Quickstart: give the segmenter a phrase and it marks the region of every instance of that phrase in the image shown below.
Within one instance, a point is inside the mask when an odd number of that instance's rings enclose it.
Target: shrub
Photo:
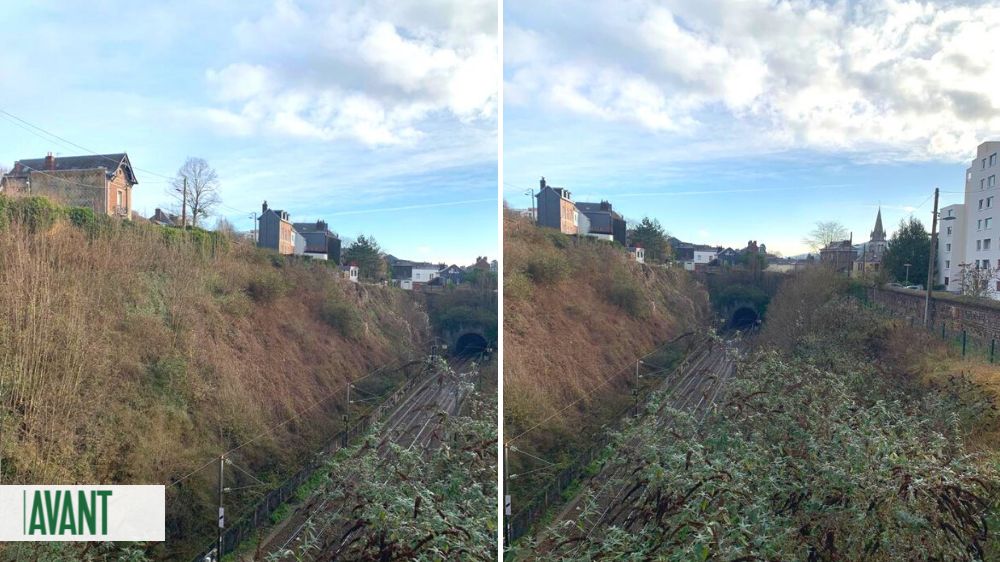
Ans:
[[[348,338],[355,338],[360,334],[362,325],[361,319],[357,310],[346,302],[336,299],[327,299],[321,307],[320,313],[321,319],[327,324],[336,329],[344,336]]]
[[[48,230],[62,214],[61,208],[52,203],[48,198],[39,196],[19,197],[7,199],[5,204],[0,207],[7,217],[6,222],[17,222],[25,226],[32,232],[38,232]]]
[[[254,271],[254,275],[248,282],[246,288],[246,293],[255,301],[259,303],[271,302],[283,294],[286,288],[283,278],[276,271],[268,269]]]
[[[525,272],[531,280],[538,284],[553,284],[557,283],[566,277],[570,270],[570,266],[567,260],[560,252],[549,249],[544,250],[539,249],[537,253],[527,257],[527,262],[525,266]]]
[[[643,311],[642,305],[643,297],[643,292],[636,279],[624,271],[616,271],[605,284],[603,293],[608,302],[617,306],[630,315],[634,317],[640,317]]]
[[[513,271],[505,275],[503,290],[504,299],[513,299],[528,300],[531,298],[533,289],[530,278],[522,272],[518,271]]]

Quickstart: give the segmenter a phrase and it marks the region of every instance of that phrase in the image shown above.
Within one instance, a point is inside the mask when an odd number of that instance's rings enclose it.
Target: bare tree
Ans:
[[[1000,279],[1000,270],[977,267],[969,263],[959,264],[960,270],[960,287],[962,295],[974,298],[983,299],[989,298],[996,294],[1000,288],[994,286]]]
[[[847,228],[837,221],[818,221],[814,229],[810,232],[809,236],[803,239],[803,243],[809,246],[812,250],[817,251],[833,242],[846,239],[848,234]]]
[[[236,232],[234,225],[230,222],[224,217],[220,216],[216,223],[215,231],[219,233],[230,237],[235,236]]]
[[[220,186],[217,173],[203,158],[189,157],[178,171],[176,176],[168,190],[168,194],[176,201],[177,211],[181,212],[184,201],[184,181],[187,180],[187,213],[192,226],[198,227],[198,220],[209,217],[213,209],[222,202],[219,193]]]

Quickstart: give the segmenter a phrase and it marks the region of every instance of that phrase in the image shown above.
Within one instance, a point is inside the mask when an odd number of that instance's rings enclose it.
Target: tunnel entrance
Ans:
[[[747,330],[756,326],[759,319],[757,312],[753,308],[747,307],[740,307],[732,315],[730,322],[730,328],[738,330]]]
[[[466,333],[459,337],[453,349],[453,354],[457,357],[469,357],[480,353],[486,350],[488,346],[487,340],[482,336],[476,333]]]

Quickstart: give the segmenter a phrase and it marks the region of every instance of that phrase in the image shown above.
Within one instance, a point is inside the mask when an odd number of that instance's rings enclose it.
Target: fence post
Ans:
[[[946,335],[945,336],[946,325],[944,321],[942,321],[941,332],[941,338],[944,339],[945,339]]]
[[[967,331],[963,328],[962,335],[962,356],[965,357],[966,355],[967,335]]]
[[[991,364],[994,362],[995,354],[996,340],[994,337],[991,341],[990,352],[990,362]]]

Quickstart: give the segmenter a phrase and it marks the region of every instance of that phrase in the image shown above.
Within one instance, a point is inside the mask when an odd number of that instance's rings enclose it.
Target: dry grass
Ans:
[[[337,431],[345,383],[375,367],[415,353],[428,333],[426,315],[401,291],[349,284],[324,265],[288,261],[236,242],[210,252],[183,241],[166,242],[161,228],[149,226],[115,226],[95,236],[60,220],[48,232],[31,232],[14,222],[0,231],[0,450],[2,483],[167,483],[215,455],[328,396],[336,397],[242,451],[240,461],[263,476],[282,473]],[[176,501],[177,487],[168,494],[168,518],[175,529],[190,529],[186,514],[197,510],[188,503],[209,497],[211,474],[202,474],[189,481],[184,502]],[[350,329],[323,319],[333,302]]]
[[[631,262],[623,250],[598,241],[575,240],[550,230],[537,228],[525,219],[508,215],[504,224],[504,383],[506,436],[515,435],[575,400],[586,397],[578,406],[564,411],[518,445],[557,455],[573,445],[569,442],[608,421],[606,416],[631,400],[628,388],[629,375],[622,373],[615,382],[594,391],[606,378],[661,343],[702,324],[709,315],[707,295],[684,271],[652,268]]]

